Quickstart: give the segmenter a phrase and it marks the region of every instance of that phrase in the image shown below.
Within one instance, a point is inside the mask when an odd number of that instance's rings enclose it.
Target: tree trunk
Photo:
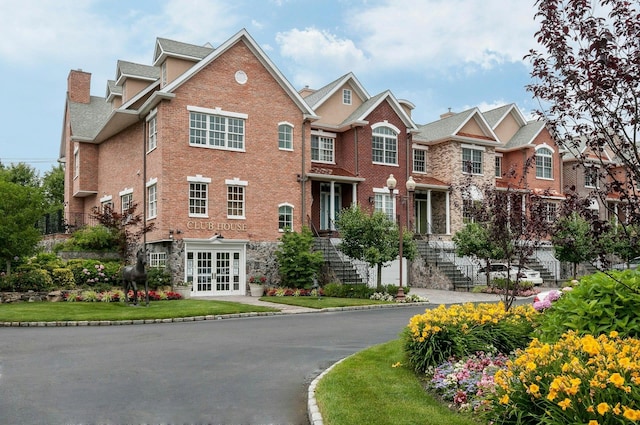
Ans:
[[[381,291],[382,289],[382,276],[381,278],[382,270],[382,264],[378,263],[380,264],[377,264],[377,279],[376,286],[378,291]]]

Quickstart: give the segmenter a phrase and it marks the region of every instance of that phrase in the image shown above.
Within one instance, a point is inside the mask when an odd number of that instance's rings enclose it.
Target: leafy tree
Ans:
[[[64,170],[61,164],[56,167],[52,167],[50,171],[45,172],[44,176],[42,179],[42,187],[47,204],[55,207],[62,206],[64,202]]]
[[[637,1],[587,0],[537,0],[536,18],[540,23],[540,28],[536,35],[540,48],[531,50],[527,57],[531,61],[533,82],[526,88],[542,103],[538,113],[544,117],[560,145],[583,163],[597,163],[596,171],[603,184],[593,194],[608,208],[610,216],[617,215],[621,230],[619,237],[632,238],[630,234],[625,235],[627,227],[640,224],[638,183],[640,179],[640,115],[638,107],[640,96],[640,39],[639,35],[640,19]],[[590,221],[596,243],[600,236],[609,229],[603,218],[591,215],[584,217]],[[620,199],[616,209],[606,198],[612,194]],[[606,256],[606,249],[598,249],[601,259]],[[584,211],[589,205],[582,205]]]
[[[370,215],[366,214],[358,205],[341,211],[336,223],[342,239],[339,249],[349,257],[367,262],[370,267],[377,267],[377,289],[382,288],[381,276],[383,267],[399,256],[399,230],[397,224],[390,220],[387,215],[380,211],[374,212]],[[417,246],[413,238],[413,234],[408,231],[403,231],[403,257],[413,261],[417,253]]]
[[[618,224],[619,225],[612,226],[612,231],[608,234],[612,247],[612,252],[628,264],[631,259],[640,256],[640,226],[636,225],[629,225],[624,227]],[[627,237],[620,237],[620,235],[624,235]]]
[[[144,234],[154,229],[154,223],[143,225],[144,222],[141,214],[136,214],[137,204],[133,204],[124,214],[119,213],[108,206],[94,207],[91,213],[91,217],[97,220],[103,226],[110,230],[115,236],[117,243],[117,248],[123,260],[126,261],[133,256],[134,251],[138,248],[139,242]]]
[[[487,227],[481,225],[475,222],[471,222],[454,234],[453,239],[456,245],[456,255],[461,256],[469,256],[473,257],[477,260],[484,260],[487,267],[489,267],[492,259],[501,259],[505,257],[503,250],[492,240]],[[489,285],[490,276],[487,272],[487,285]]]
[[[577,273],[577,264],[584,262],[589,262],[593,260],[597,257],[597,253],[593,250],[594,242],[591,231],[589,222],[576,213],[566,217],[561,217],[557,222],[552,237],[552,241],[554,245],[556,259],[562,262],[568,262],[572,264],[572,275],[575,280]]]
[[[33,254],[40,239],[40,233],[34,225],[42,215],[44,208],[43,199],[39,189],[5,181],[0,178],[0,259],[5,262],[7,274],[11,272],[11,262],[18,258]]]
[[[34,168],[25,163],[18,163],[16,164],[12,164],[7,167],[1,164],[0,165],[0,179],[23,186],[35,188],[40,187],[40,181],[38,173]]]
[[[300,233],[295,232],[287,229],[281,238],[281,244],[275,253],[279,266],[279,270],[283,284],[288,287],[299,288],[309,287],[318,273],[324,261],[322,252],[316,251],[312,251],[313,241],[313,235],[308,227],[304,227]]]

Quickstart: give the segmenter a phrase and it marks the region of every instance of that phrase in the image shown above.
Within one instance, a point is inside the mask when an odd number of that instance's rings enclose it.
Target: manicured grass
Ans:
[[[261,301],[311,308],[316,309],[338,307],[359,306],[379,304],[392,304],[395,302],[365,299],[351,298],[319,297],[305,296],[296,297],[294,296],[285,296],[281,297],[275,296],[265,296],[260,298]]]
[[[427,394],[414,374],[409,368],[400,365],[395,367],[393,365],[404,360],[402,341],[398,339],[360,352],[348,358],[334,367],[328,374],[321,379],[316,389],[316,399],[326,425],[379,424],[410,425],[416,424],[429,425],[477,425],[482,422],[475,422],[470,415],[454,412]]]
[[[160,319],[244,313],[278,311],[274,308],[255,306],[232,302],[187,299],[189,300],[156,301],[150,302],[148,308],[143,301],[137,306],[130,306],[120,302],[109,303],[101,302],[47,302],[0,304],[0,322],[42,322],[65,321],[83,321]]]

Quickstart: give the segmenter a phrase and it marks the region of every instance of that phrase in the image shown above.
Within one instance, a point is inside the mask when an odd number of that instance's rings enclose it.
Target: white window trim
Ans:
[[[227,209],[228,207],[228,201],[229,203],[228,194],[228,186],[241,186],[246,188],[248,185],[248,181],[240,180],[237,176],[232,179],[226,179],[225,184],[227,187],[226,197]],[[247,207],[246,198],[247,194],[245,189],[243,192],[243,215],[229,215],[227,212],[227,219],[246,219],[246,211]]]
[[[187,176],[188,183],[199,183],[207,185],[207,191],[205,201],[205,213],[192,213],[191,211],[187,212],[189,217],[201,218],[205,218],[209,217],[208,213],[209,207],[209,190],[208,186],[212,180],[211,178],[204,177],[198,174],[195,176]],[[190,203],[191,197],[189,193],[189,201]],[[189,203],[189,208],[190,210],[191,205]]]
[[[146,200],[147,204],[146,206],[147,210],[147,214],[150,214],[149,213],[148,209],[149,205],[148,192],[149,188],[155,186],[156,193],[155,206],[156,206],[154,215],[148,215],[147,219],[153,219],[157,217],[158,211],[158,189],[157,185],[158,179],[156,178],[151,178],[145,185],[147,192],[147,198]]]
[[[350,89],[346,89],[345,87],[342,92],[342,103],[346,105],[351,105],[352,103],[352,90]],[[348,98],[348,102],[345,100],[347,100],[347,96]],[[348,92],[348,96],[347,95]]]
[[[79,176],[80,166],[80,160],[79,147],[77,143],[76,143],[74,147],[74,178],[76,178]]]
[[[503,177],[502,173],[503,163],[503,157],[504,157],[502,153],[496,153],[495,156],[495,158],[500,158],[500,173],[498,176],[496,173],[496,178],[501,178]],[[494,162],[495,164],[495,160],[494,158]],[[498,171],[497,169],[496,172]]]
[[[295,127],[292,123],[285,121],[277,123],[278,133],[278,146],[279,150],[286,151],[291,151],[295,150],[293,149],[294,143],[293,145],[294,137],[294,133],[293,131]],[[280,147],[279,140],[279,129],[281,125],[283,125],[291,127],[291,148],[284,148]]]
[[[100,203],[102,204],[113,201],[112,200],[112,195],[107,195],[100,198]]]
[[[463,149],[467,149],[471,150],[480,151],[482,152],[481,171],[480,173],[468,172],[463,170],[462,173],[466,175],[474,175],[483,176],[485,171],[484,162],[485,158],[486,148],[482,146],[467,144],[460,144],[460,157],[462,162]]]
[[[311,159],[312,162],[321,163],[331,164],[335,164],[336,150],[336,139],[337,135],[336,133],[314,130],[311,131],[311,136],[325,137],[326,138],[333,139],[332,160],[328,161],[317,159]]]
[[[210,108],[206,108],[188,105],[186,109],[190,112],[194,112],[212,115],[226,116],[229,117],[243,119],[248,119],[248,114],[235,112],[225,111],[218,107],[212,109]]]
[[[121,197],[125,195],[127,195],[133,193],[133,188],[126,188],[119,192],[119,196]]]
[[[542,144],[535,147],[535,154],[533,155],[537,156],[538,155],[538,151],[544,148],[545,148],[551,151],[551,155],[545,155],[545,157],[550,157],[551,159],[551,177],[539,177],[537,174],[537,169],[536,171],[536,179],[542,180],[553,181],[554,179],[554,175],[553,177],[554,172],[553,167],[554,169],[554,160],[553,155],[555,154],[555,150],[552,147],[545,143]],[[537,164],[536,167],[537,168]]]
[[[290,207],[291,209],[291,230],[293,230],[294,222],[294,212],[295,208],[294,205],[285,202],[278,205],[278,214],[281,207]],[[284,233],[284,229],[280,228],[277,230],[282,233]],[[279,216],[278,218],[278,223],[279,221]]]
[[[400,129],[386,120],[382,121],[384,122],[379,122],[371,125],[372,134],[372,138],[375,136],[385,137],[385,135],[374,135],[374,130],[380,127],[386,127],[390,128],[396,132],[396,154],[395,163],[382,162],[374,161],[372,159],[372,163],[377,165],[394,166],[399,166],[399,154],[400,140],[399,142]],[[386,146],[383,152],[386,153]]]
[[[187,176],[187,180],[188,182],[207,183],[211,183],[212,179],[211,178],[203,177],[202,175],[198,174],[194,176]]]
[[[418,173],[421,174],[427,174],[428,172],[427,157],[428,159],[428,147],[420,145],[413,144],[412,149],[412,172]],[[419,171],[415,170],[415,152],[417,151],[423,151],[425,156],[424,161],[424,171]]]

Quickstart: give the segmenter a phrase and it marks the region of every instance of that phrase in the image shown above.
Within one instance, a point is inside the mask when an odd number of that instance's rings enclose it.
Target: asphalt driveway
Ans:
[[[396,338],[411,316],[423,312],[425,306],[243,318],[196,322],[100,327],[0,328],[0,424],[163,424],[172,423],[245,424],[308,424],[306,408],[307,387],[316,376],[336,361],[364,348]]]

